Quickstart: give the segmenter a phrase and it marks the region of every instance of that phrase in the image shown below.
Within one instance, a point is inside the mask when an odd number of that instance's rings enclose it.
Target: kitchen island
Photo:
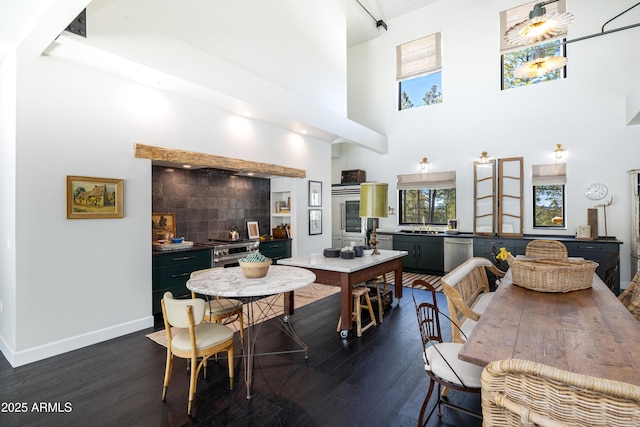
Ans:
[[[371,280],[388,272],[394,272],[394,294],[399,300],[402,296],[402,258],[408,255],[407,251],[385,250],[380,250],[380,255],[371,255],[349,259],[324,257],[322,253],[316,253],[279,260],[278,264],[305,268],[313,272],[316,276],[316,283],[341,287],[341,312],[343,328],[340,333],[342,337],[347,337],[352,327],[352,289],[353,285]]]

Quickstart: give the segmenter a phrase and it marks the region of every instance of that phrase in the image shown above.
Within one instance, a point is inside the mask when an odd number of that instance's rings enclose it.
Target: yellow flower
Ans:
[[[507,251],[505,247],[501,247],[500,250],[500,252],[496,255],[496,259],[503,261],[506,261],[508,257],[510,257],[512,256],[511,252]]]

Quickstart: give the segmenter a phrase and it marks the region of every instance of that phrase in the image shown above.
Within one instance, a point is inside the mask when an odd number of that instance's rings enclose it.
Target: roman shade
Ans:
[[[418,190],[427,188],[430,189],[447,189],[456,187],[456,171],[446,171],[448,172],[428,173],[398,175],[397,188],[399,190]]]
[[[540,3],[540,0],[535,0],[516,7],[505,10],[500,12],[500,46],[501,54],[511,51],[521,50],[525,47],[522,46],[515,46],[507,42],[504,37],[505,32],[515,25],[529,18],[529,13],[533,8],[535,4]],[[547,4],[544,6],[547,14],[560,13],[566,12],[566,0],[560,0],[554,3]],[[547,43],[556,39],[564,37],[567,34],[565,33],[557,37],[545,40],[543,43]]]
[[[566,163],[556,163],[558,164],[538,165],[532,165],[532,183],[534,186],[547,185],[557,185],[566,183]]]
[[[409,42],[396,46],[397,56],[397,80],[400,81],[438,71],[441,69],[441,42],[440,33],[437,33]]]

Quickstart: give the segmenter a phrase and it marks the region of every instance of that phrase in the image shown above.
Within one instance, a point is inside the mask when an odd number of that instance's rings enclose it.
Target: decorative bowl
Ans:
[[[179,244],[183,242],[184,240],[184,238],[182,237],[178,238],[173,238],[172,241],[174,244]]]
[[[269,268],[272,263],[271,258],[266,261],[262,262],[249,262],[239,261],[239,264],[246,278],[260,278],[266,276],[268,272]]]

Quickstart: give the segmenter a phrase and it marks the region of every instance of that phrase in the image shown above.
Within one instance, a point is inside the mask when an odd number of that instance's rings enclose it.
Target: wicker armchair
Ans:
[[[527,257],[551,259],[568,259],[568,252],[566,246],[561,242],[554,240],[549,240],[542,239],[538,240],[533,240],[526,245],[525,254]]]
[[[481,419],[482,415],[460,406],[453,404],[443,397],[443,387],[448,390],[455,390],[474,393],[480,393],[480,376],[482,372],[482,367],[460,360],[458,354],[463,345],[462,343],[444,342],[440,326],[440,316],[448,317],[438,309],[435,290],[432,285],[422,280],[414,280],[412,288],[412,295],[416,311],[423,348],[422,355],[426,372],[430,379],[428,391],[421,408],[417,425],[422,426],[429,420],[437,406],[439,416],[443,416],[441,406],[446,406]],[[418,305],[413,291],[416,286],[426,289],[431,292],[431,302],[423,302]],[[435,384],[437,384],[437,402],[424,420],[426,408],[433,393]]]
[[[640,321],[640,272],[638,272],[625,290],[618,298],[622,303],[633,315],[636,319]]]
[[[483,426],[541,426],[545,427],[568,426],[594,427],[609,426],[640,426],[640,387],[630,384],[569,372],[535,362],[514,359],[491,362],[482,372],[482,400]]]

